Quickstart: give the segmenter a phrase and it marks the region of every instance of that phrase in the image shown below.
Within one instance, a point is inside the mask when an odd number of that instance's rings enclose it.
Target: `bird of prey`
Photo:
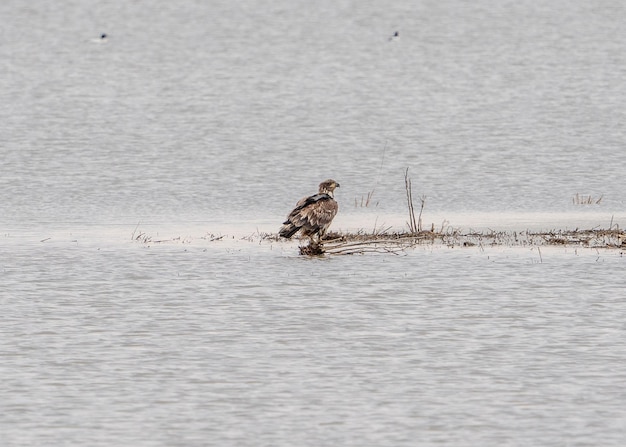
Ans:
[[[329,179],[320,183],[318,193],[304,198],[297,202],[296,207],[290,213],[280,229],[279,235],[286,238],[290,238],[298,232],[302,235],[310,238],[311,244],[315,246],[320,244],[322,238],[330,225],[338,210],[338,205],[334,198],[334,189],[341,186],[336,181]]]

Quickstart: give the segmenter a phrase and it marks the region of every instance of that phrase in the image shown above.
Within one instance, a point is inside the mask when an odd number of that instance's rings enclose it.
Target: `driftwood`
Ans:
[[[465,233],[457,230],[452,230],[444,232],[424,231],[418,232],[365,234],[361,233],[331,233],[322,243],[314,245],[305,245],[300,247],[300,254],[312,256],[327,255],[348,255],[374,253],[391,254],[400,254],[408,249],[418,245],[435,244],[451,247],[534,246],[571,246],[595,248],[613,248],[626,249],[626,232],[618,228],[610,229],[531,231],[511,231],[469,232]]]

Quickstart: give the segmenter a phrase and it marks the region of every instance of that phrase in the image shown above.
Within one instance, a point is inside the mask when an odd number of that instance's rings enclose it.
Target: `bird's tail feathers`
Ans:
[[[292,223],[288,221],[281,228],[279,232],[279,236],[286,238],[290,238],[296,233],[297,233],[300,228],[296,226]]]

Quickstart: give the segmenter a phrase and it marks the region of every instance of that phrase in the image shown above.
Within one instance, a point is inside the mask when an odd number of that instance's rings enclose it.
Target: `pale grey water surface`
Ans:
[[[626,4],[618,1],[319,1],[75,1],[59,2],[5,0],[0,3],[0,304],[0,444],[8,446],[197,446],[444,445],[467,446],[621,446],[626,438],[626,287],[623,250],[574,247],[470,247],[420,246],[403,254],[304,258],[297,255],[297,243],[261,241],[259,233],[273,232],[296,201],[329,176],[341,182],[336,230],[402,228],[406,219],[404,169],[409,168],[415,196],[427,196],[423,222],[444,228],[509,230],[603,228],[626,223],[624,156],[626,101]],[[572,203],[576,193],[600,202],[586,205]],[[373,191],[372,204],[361,207],[361,198]]]

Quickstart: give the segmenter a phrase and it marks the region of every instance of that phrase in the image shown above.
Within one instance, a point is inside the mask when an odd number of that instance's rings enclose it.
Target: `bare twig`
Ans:
[[[140,222],[138,222],[131,236],[131,240],[135,240],[135,234],[137,230],[139,225],[140,225]]]
[[[409,211],[409,228],[412,233],[416,233],[420,230],[416,220],[414,210],[412,195],[412,187],[410,178],[408,176],[408,172],[409,168],[406,168],[405,175],[405,186],[407,197],[407,203]]]
[[[423,230],[422,225],[422,215],[425,204],[426,198],[425,194],[420,197],[421,206],[420,204],[420,209],[418,217],[417,226],[418,232],[420,232]]]

